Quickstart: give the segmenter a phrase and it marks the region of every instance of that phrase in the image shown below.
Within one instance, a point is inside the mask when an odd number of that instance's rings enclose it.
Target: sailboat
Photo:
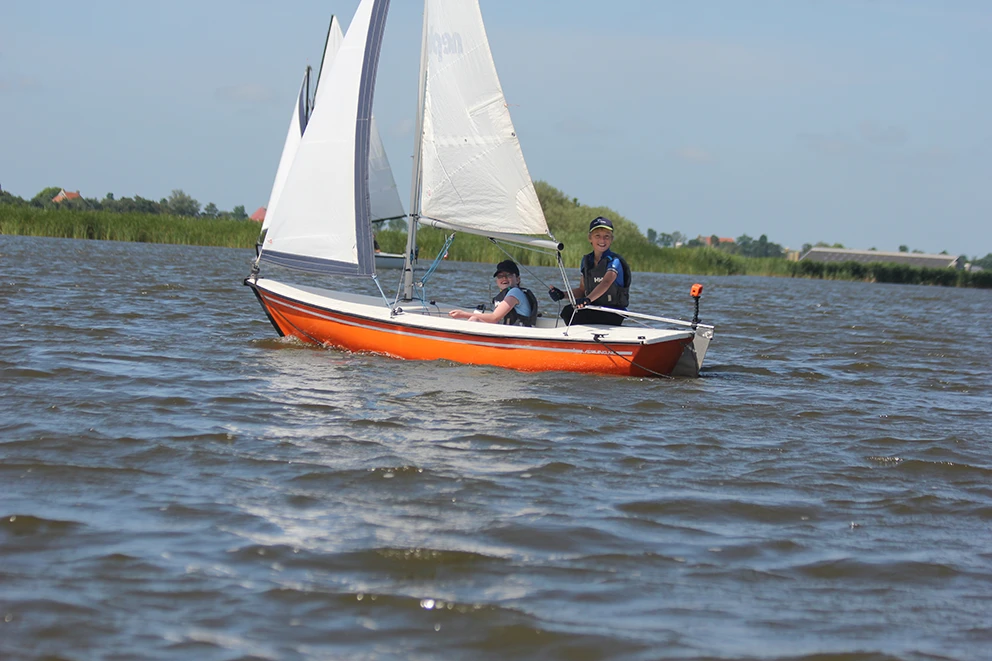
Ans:
[[[455,234],[468,233],[555,254],[564,283],[563,246],[551,235],[531,180],[497,75],[477,0],[425,0],[413,172],[406,255],[395,298],[385,295],[379,282],[373,253],[370,153],[373,149],[372,110],[378,62],[390,0],[362,0],[328,71],[321,73],[318,89],[335,100],[327,104],[319,94],[285,177],[276,206],[250,275],[245,279],[277,332],[308,343],[411,360],[443,360],[529,371],[565,371],[637,376],[697,375],[713,334],[713,326],[698,323],[698,294],[693,322],[623,311],[631,325],[615,326],[570,324],[558,318],[539,317],[533,327],[499,325],[452,319],[447,313],[456,307],[428,299],[423,290],[427,275],[414,279],[417,226],[435,227]],[[333,278],[343,290],[301,283],[299,277],[283,277],[281,268]],[[346,291],[349,279],[371,279],[379,289],[380,298]]]
[[[336,16],[332,16],[329,25],[322,58],[313,95],[310,94],[312,68],[307,66],[298,96],[295,101],[290,123],[270,195],[256,248],[260,250],[281,195],[290,167],[294,160],[314,106],[321,97],[326,98],[328,103],[334,102],[324,92],[328,86],[321,87],[320,80],[325,71],[329,72],[344,36]],[[369,191],[371,203],[371,222],[381,226],[390,220],[402,220],[406,215],[402,206],[392,170],[378,130],[373,117],[370,132],[369,169]],[[404,255],[396,253],[385,253],[375,250],[375,263],[377,268],[401,268],[404,262]]]

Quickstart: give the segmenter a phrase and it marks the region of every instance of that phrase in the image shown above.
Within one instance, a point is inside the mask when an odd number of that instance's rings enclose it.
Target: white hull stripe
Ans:
[[[527,345],[522,347],[510,346],[504,343],[465,338],[434,337],[432,329],[424,329],[417,331],[411,331],[394,328],[383,328],[373,324],[365,323],[355,318],[339,319],[312,308],[287,302],[279,301],[282,306],[332,322],[370,330],[405,336],[417,337],[436,341],[506,349],[524,349],[538,351],[561,353],[618,355],[625,356],[633,356],[633,351],[626,350],[606,349],[562,348]],[[509,338],[527,342],[540,341],[527,338]],[[586,340],[571,340],[575,342],[592,343]],[[458,332],[445,330],[439,332],[452,333]],[[425,338],[424,333],[432,334]],[[390,324],[384,321],[377,323]],[[551,340],[559,342],[567,340]]]

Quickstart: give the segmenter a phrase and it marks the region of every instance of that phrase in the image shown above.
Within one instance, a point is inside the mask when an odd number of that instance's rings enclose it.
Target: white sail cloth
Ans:
[[[369,190],[371,209],[371,218],[373,222],[383,220],[402,218],[405,214],[392,170],[375,121],[374,116],[371,121],[369,156]]]
[[[425,81],[420,163],[420,215],[477,230],[522,234],[548,234],[548,228],[516,135],[493,61],[478,2],[462,0],[425,0]]]
[[[415,197],[417,215],[472,232],[514,235],[550,234],[512,123],[492,57],[477,0],[426,0],[422,61],[422,103],[415,163],[419,165]],[[316,102],[269,219],[270,224],[260,254],[260,260],[311,271],[357,275],[373,274],[371,219],[403,216],[398,196],[383,206],[378,204],[395,185],[371,112],[376,70],[389,0],[362,0],[339,50],[321,68]]]
[[[292,268],[345,275],[369,275],[374,273],[368,181],[372,102],[376,69],[389,0],[362,0],[331,66],[324,64],[318,86],[318,99],[296,152],[260,253],[261,260]]]
[[[318,78],[314,92],[314,107],[323,95],[323,91],[321,87],[321,79],[325,73],[332,67],[337,53],[344,39],[344,35],[339,22],[336,16],[332,16],[326,39],[324,51],[318,73]]]
[[[271,223],[271,218],[278,213],[276,209],[291,166],[295,157],[309,118],[309,101],[308,96],[309,66],[295,104],[289,127],[266,210],[266,215],[261,229],[265,231]],[[332,15],[321,63],[321,70],[318,74],[316,93],[320,92],[320,76],[326,70],[330,69],[344,36],[336,16]]]
[[[271,223],[271,219],[277,207],[279,198],[285,185],[286,179],[300,143],[307,121],[307,90],[309,71],[304,77],[298,97],[296,101],[274,181],[266,208],[266,214],[262,224],[262,232],[266,230]]]

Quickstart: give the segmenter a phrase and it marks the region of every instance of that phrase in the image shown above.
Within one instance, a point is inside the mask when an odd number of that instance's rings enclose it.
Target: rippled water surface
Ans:
[[[0,236],[0,325],[0,659],[779,659],[844,660],[989,659],[992,648],[992,291],[742,277],[706,277],[701,317],[718,327],[701,379],[658,380],[517,372],[444,363],[405,362],[303,346],[278,339],[243,279],[252,251]],[[648,312],[689,318],[691,277],[636,273],[634,304]],[[491,266],[444,264],[432,293],[471,305],[487,298]]]

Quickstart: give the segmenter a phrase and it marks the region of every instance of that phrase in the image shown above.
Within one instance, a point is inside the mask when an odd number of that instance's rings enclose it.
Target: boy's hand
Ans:
[[[556,287],[552,286],[549,291],[550,298],[555,302],[560,301],[566,297],[565,293]]]

